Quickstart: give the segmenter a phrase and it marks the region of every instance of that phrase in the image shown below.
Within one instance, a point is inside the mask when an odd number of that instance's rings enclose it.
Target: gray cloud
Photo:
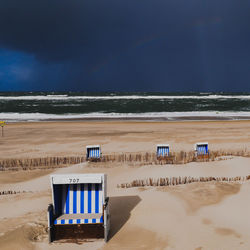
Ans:
[[[150,91],[223,90],[231,91],[250,90],[250,34],[249,30],[250,20],[250,6],[249,1],[202,1],[192,0],[188,1],[180,0],[175,1],[149,0],[142,1],[92,0],[1,0],[0,9],[0,48],[23,52],[34,56],[38,64],[34,68],[27,86],[33,85],[34,89],[49,88],[83,90],[146,90]]]

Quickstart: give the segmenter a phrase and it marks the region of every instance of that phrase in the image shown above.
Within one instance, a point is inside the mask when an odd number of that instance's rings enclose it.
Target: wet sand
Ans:
[[[56,242],[49,245],[46,230],[47,224],[46,209],[51,200],[51,193],[49,179],[52,170],[41,170],[10,172],[0,172],[0,190],[14,190],[23,192],[15,195],[0,195],[0,249],[122,249],[220,249],[250,249],[250,225],[249,221],[250,201],[249,197],[250,187],[250,182],[240,183],[195,183],[183,185],[166,187],[147,187],[123,189],[116,187],[119,184],[137,179],[173,176],[244,176],[250,174],[250,158],[236,157],[230,157],[226,160],[212,162],[190,163],[183,165],[156,165],[140,166],[114,163],[104,164],[85,163],[55,170],[52,173],[108,173],[108,194],[110,198],[111,222],[110,241],[106,244],[101,240],[90,240],[86,242],[75,242],[68,243]],[[172,144],[173,149],[180,150],[187,148],[192,149],[192,144],[198,141],[209,141],[211,148],[225,150],[233,148],[239,150],[250,145],[250,122],[243,121],[235,122],[186,122],[182,123],[174,122],[161,123],[105,122],[43,123],[11,124],[6,127],[6,137],[0,142],[1,152],[1,158],[22,157],[38,157],[52,155],[76,155],[82,153],[86,144],[101,144],[103,151],[110,153],[120,151],[127,152],[154,151],[156,143],[166,142]]]

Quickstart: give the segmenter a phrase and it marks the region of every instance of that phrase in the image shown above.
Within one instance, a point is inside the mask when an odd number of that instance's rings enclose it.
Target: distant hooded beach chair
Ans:
[[[110,225],[109,204],[109,199],[107,196],[107,176],[104,174],[67,174],[63,175],[59,174],[51,176],[52,202],[48,207],[48,217],[49,239],[50,242],[61,239],[73,239],[96,238],[104,238],[107,242]]]
[[[195,152],[196,152],[196,156],[208,156],[209,154],[208,146],[208,142],[198,142],[200,143],[196,143],[194,146]]]
[[[101,158],[102,152],[101,154],[101,149],[100,145],[88,145],[86,148],[86,159],[89,160],[100,160]]]
[[[158,144],[157,147],[157,149],[156,153],[157,157],[168,157],[170,152],[170,149],[169,144]]]

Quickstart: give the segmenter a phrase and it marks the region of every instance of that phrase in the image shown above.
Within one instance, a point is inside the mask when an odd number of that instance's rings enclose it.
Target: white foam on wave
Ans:
[[[69,95],[45,95],[48,97],[67,97]]]
[[[200,112],[196,111],[194,112],[158,112],[136,113],[103,113],[97,112],[99,113],[75,114],[55,114],[33,113],[16,113],[12,112],[6,113],[0,113],[0,120],[11,121],[9,122],[22,121],[35,121],[50,120],[54,120],[61,119],[59,120],[76,119],[86,119],[90,118],[95,119],[103,119],[107,118],[108,119],[117,118],[124,119],[128,118],[135,119],[158,119],[156,118],[163,119],[163,118],[168,119],[194,117],[202,118],[207,117],[222,118],[220,117],[236,119],[245,118],[250,118],[250,112],[227,112],[205,111]]]
[[[205,95],[199,96],[197,95],[183,96],[153,95],[142,96],[140,95],[135,95],[113,96],[78,96],[58,95],[39,95],[35,96],[0,96],[0,100],[67,100],[116,100],[120,100],[124,99],[129,100],[143,99],[147,100],[168,99],[250,99],[250,95]]]

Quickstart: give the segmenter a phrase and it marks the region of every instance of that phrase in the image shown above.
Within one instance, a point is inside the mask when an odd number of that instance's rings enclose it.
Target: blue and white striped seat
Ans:
[[[162,157],[169,156],[169,145],[157,145],[157,155],[158,157]]]
[[[55,198],[58,196],[60,199],[55,199],[55,209],[55,213],[61,215],[54,220],[54,224],[75,224],[98,223],[103,223],[103,204],[102,185],[98,183],[86,184],[74,184],[60,185],[59,188],[55,187],[54,190],[54,194]]]

